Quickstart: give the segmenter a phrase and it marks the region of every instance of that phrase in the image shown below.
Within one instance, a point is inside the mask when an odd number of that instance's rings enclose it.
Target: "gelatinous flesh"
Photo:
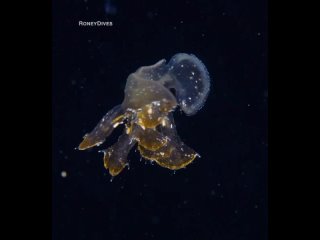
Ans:
[[[128,164],[127,156],[136,143],[142,157],[148,160],[154,161],[161,166],[174,170],[183,168],[194,160],[199,155],[192,149],[182,142],[177,133],[173,119],[172,112],[178,107],[188,115],[192,115],[202,108],[210,90],[210,80],[208,72],[203,64],[198,58],[190,54],[180,53],[173,56],[167,65],[165,59],[158,61],[155,65],[140,67],[135,73],[129,74],[125,89],[125,97],[123,103],[114,107],[103,117],[95,128],[90,133],[86,134],[78,149],[82,150],[101,145],[117,126],[121,124],[125,124],[125,130],[116,143],[104,151],[104,165],[112,176],[118,175]],[[169,90],[175,89],[175,95]]]

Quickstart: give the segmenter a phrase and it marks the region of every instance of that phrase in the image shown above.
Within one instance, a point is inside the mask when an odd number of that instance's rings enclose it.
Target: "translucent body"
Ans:
[[[92,131],[84,136],[83,140],[79,146],[80,151],[86,149],[102,144],[105,140],[119,124],[125,124],[126,128],[123,134],[114,145],[103,151],[104,153],[104,165],[112,176],[118,175],[128,163],[127,156],[134,145],[138,144],[138,149],[142,157],[149,160],[154,161],[163,167],[176,170],[184,167],[193,161],[198,154],[193,150],[182,142],[178,136],[172,116],[172,112],[178,107],[188,115],[193,115],[203,106],[210,90],[210,79],[206,68],[200,60],[193,55],[180,53],[173,56],[167,65],[165,59],[158,61],[155,65],[140,67],[135,73],[129,74],[125,89],[125,98],[121,105],[117,105],[106,114]],[[169,90],[175,89],[175,95]]]

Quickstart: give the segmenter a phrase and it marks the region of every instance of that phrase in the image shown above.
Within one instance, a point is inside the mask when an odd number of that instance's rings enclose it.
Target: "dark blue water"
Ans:
[[[268,155],[267,132],[267,2],[250,0],[186,1],[92,1],[58,0],[53,3],[53,200],[53,240],[73,239],[77,240],[128,239],[183,239],[254,240],[267,239],[267,159]],[[95,151],[75,151],[84,134],[92,129],[106,112],[123,100],[123,92],[127,76],[141,66],[152,64],[163,58],[168,60],[178,52],[194,53],[206,66],[211,76],[211,91],[205,105],[196,115],[189,117],[177,110],[174,115],[179,135],[186,144],[202,155],[185,169],[174,172],[140,160],[139,153],[130,152],[130,170],[126,169],[111,182],[108,173],[103,167],[102,154]],[[89,27],[79,26],[79,21],[93,21],[112,22],[112,26],[101,26]],[[122,129],[117,129],[106,142],[103,148],[115,142]]]

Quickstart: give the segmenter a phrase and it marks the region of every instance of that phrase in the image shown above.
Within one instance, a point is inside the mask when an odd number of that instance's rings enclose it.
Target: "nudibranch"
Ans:
[[[105,115],[91,132],[85,135],[78,148],[80,150],[84,150],[102,144],[115,128],[121,124],[125,126],[124,133],[119,137],[117,142],[105,150],[101,150],[104,154],[104,165],[112,176],[116,176],[128,165],[128,161],[127,157],[131,149],[136,145],[140,154],[144,159],[156,162],[160,166],[173,170],[181,169],[191,163],[199,154],[182,142],[177,133],[173,117],[173,111],[178,107],[187,115],[193,115],[202,108],[206,100],[210,90],[210,79],[209,74],[204,64],[195,56],[191,54],[179,53],[172,57],[167,65],[164,58],[153,65],[140,67],[137,71],[128,76],[124,92],[125,94],[123,103],[116,106]]]

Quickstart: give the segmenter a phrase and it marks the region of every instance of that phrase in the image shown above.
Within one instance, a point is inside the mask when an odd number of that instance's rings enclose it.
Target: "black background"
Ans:
[[[184,1],[160,2],[136,1],[128,3],[124,1],[109,1],[116,9],[115,15],[105,11],[105,1],[53,1],[53,88],[53,131],[52,162],[53,166],[52,221],[53,239],[215,239],[219,240],[248,239],[267,239],[267,104],[268,98],[267,75],[267,1]],[[126,77],[140,66],[152,64],[163,58],[169,59],[178,52],[192,53],[202,60],[210,72],[212,88],[206,104],[195,116],[188,117],[177,111],[175,117],[178,132],[183,141],[202,155],[185,169],[174,172],[140,160],[139,155],[133,151],[130,155],[130,170],[125,170],[111,182],[107,171],[103,168],[102,155],[95,151],[75,151],[84,134],[92,129],[107,111],[122,101]],[[113,21],[113,27],[78,27],[78,21]],[[116,140],[120,130],[105,142],[107,146]],[[62,170],[67,172],[67,178],[60,177]]]

